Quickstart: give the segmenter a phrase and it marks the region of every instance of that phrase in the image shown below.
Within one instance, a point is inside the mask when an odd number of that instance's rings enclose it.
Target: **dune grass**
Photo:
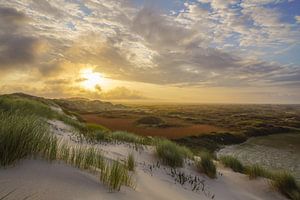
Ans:
[[[245,169],[245,168],[241,162],[237,159],[235,157],[229,156],[222,156],[219,158],[222,164],[224,164],[225,167],[229,167],[235,172],[244,173]]]
[[[112,163],[107,163],[103,165],[101,169],[100,178],[101,182],[102,182],[107,185],[110,191],[120,191],[122,185],[133,187],[133,184],[131,176],[128,172],[126,166],[118,161],[112,161]]]
[[[128,170],[126,166],[116,161],[113,161],[114,164],[107,164],[103,156],[101,151],[92,147],[84,146],[70,146],[66,144],[60,144],[56,137],[49,132],[49,128],[46,122],[40,116],[25,114],[20,110],[14,111],[16,112],[5,110],[7,111],[0,111],[0,167],[6,167],[15,163],[19,160],[25,158],[42,158],[50,161],[55,160],[61,160],[68,164],[78,168],[87,170],[91,172],[98,173],[102,175],[108,172],[107,177],[103,183],[108,185],[110,191],[116,190],[118,191],[124,185],[133,187],[132,180]],[[107,166],[106,171],[102,171],[103,166]]]
[[[1,96],[0,99],[0,110],[4,112],[16,112],[16,111],[20,112],[24,114],[26,113],[31,114],[35,114],[35,115],[47,118],[54,118],[55,112],[47,105],[41,102],[21,97],[13,96]]]
[[[249,177],[251,179],[256,179],[257,177],[272,178],[272,173],[266,169],[261,166],[257,164],[253,164],[255,165],[246,166],[245,168],[245,172]]]
[[[35,115],[42,118],[47,119],[56,119],[64,122],[65,123],[70,125],[80,131],[86,131],[86,126],[78,121],[73,119],[66,115],[62,113],[60,113],[51,108],[50,106],[43,102],[36,100],[30,99],[23,97],[16,96],[2,95],[4,96],[0,96],[0,111],[5,112],[17,112],[24,116],[29,115]]]
[[[134,171],[135,169],[135,161],[133,153],[130,153],[127,158],[127,167],[129,171]]]
[[[300,189],[295,179],[290,173],[284,172],[278,172],[280,173],[273,174],[271,183],[274,188],[275,188],[287,197],[293,200],[299,200],[300,198]]]
[[[250,179],[255,179],[259,177],[270,179],[270,182],[272,186],[288,198],[294,200],[299,200],[300,198],[300,188],[296,180],[290,173],[286,172],[282,172],[270,171],[262,167],[257,164],[247,166],[243,166],[241,162],[235,158],[231,156],[222,156],[221,155],[220,160],[226,167],[229,167],[233,169],[233,171],[243,173],[248,175]]]
[[[172,167],[182,167],[183,165],[184,159],[189,157],[191,158],[193,154],[192,153],[188,148],[181,146],[169,140],[163,139],[161,139],[157,141],[156,146],[156,151],[159,158],[166,164]]]
[[[23,158],[31,156],[36,156],[40,155],[50,160],[55,159],[56,155],[57,143],[57,139],[49,134],[49,130],[43,121],[34,115],[30,115],[24,116],[19,112],[0,112],[0,165],[5,167],[5,166],[13,164],[17,161]]]
[[[90,142],[124,142],[138,144],[146,145],[150,145],[154,143],[154,139],[151,137],[145,137],[137,135],[136,134],[125,131],[115,131],[113,132],[108,129],[105,127],[100,125],[90,124],[85,124],[87,125],[85,130],[81,131],[82,136],[83,136]]]
[[[98,124],[90,123],[86,123],[86,126],[88,130],[93,131],[98,131],[108,133],[112,131],[106,127],[103,126]]]
[[[197,169],[201,172],[206,174],[207,176],[211,178],[215,178],[216,176],[216,167],[213,161],[213,157],[210,153],[206,152],[203,152],[200,154],[201,160],[197,161],[196,164]]]

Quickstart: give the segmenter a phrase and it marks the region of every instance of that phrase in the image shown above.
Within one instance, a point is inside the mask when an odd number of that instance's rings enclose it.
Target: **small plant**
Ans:
[[[83,161],[83,167],[84,169],[88,169],[92,166],[95,166],[95,164],[96,150],[93,148],[92,147],[88,148],[85,152],[85,155]]]
[[[132,188],[132,181],[127,169],[125,165],[122,164],[118,161],[114,161],[110,164],[107,164],[102,167],[100,175],[100,180],[108,186],[110,191],[120,191],[122,185],[131,186]]]
[[[226,166],[224,167],[229,167],[235,172],[244,173],[245,169],[245,168],[239,160],[231,156],[221,156],[220,159],[221,163],[222,163]]]
[[[257,164],[253,164],[255,165],[245,167],[245,171],[247,175],[248,174],[250,179],[257,179],[255,178],[259,177],[271,178],[271,173],[269,172],[265,169]]]
[[[134,156],[132,153],[128,155],[127,160],[127,167],[129,171],[134,171],[135,169],[135,161]]]
[[[180,146],[175,143],[168,140],[162,139],[158,141],[156,145],[156,151],[159,158],[166,164],[172,167],[179,167],[183,166],[183,163],[184,159],[192,155],[192,152],[191,152],[185,147]]]
[[[112,133],[111,132],[110,137],[114,140],[122,141],[126,142],[135,143],[140,143],[141,136],[135,135],[135,134],[124,131],[116,131]]]
[[[202,152],[200,156],[201,158],[201,160],[196,162],[196,166],[200,172],[205,173],[208,177],[213,178],[217,177],[216,176],[216,167],[213,161],[212,156],[212,155],[206,152]]]
[[[286,172],[279,172],[281,173],[273,174],[272,182],[271,183],[273,187],[289,198],[293,200],[299,200],[300,198],[300,189],[294,177],[290,174]]]
[[[98,131],[105,132],[107,133],[111,131],[108,129],[108,128],[98,124],[88,123],[86,123],[86,126],[88,130],[93,131]]]

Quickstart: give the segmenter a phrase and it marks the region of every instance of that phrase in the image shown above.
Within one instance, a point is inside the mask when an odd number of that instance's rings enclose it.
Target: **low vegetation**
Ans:
[[[280,172],[270,171],[256,164],[248,166],[243,166],[241,162],[235,158],[231,156],[222,156],[221,158],[220,156],[220,161],[227,167],[229,167],[233,169],[233,171],[243,173],[248,175],[250,179],[255,179],[259,177],[267,178],[270,179],[270,182],[272,186],[284,195],[290,199],[295,200],[299,200],[300,198],[300,188],[295,179],[290,173],[284,172]]]
[[[50,161],[55,160],[60,160],[77,168],[87,170],[93,173],[100,174],[100,177],[106,177],[105,179],[101,179],[109,188],[110,191],[120,190],[123,185],[133,187],[132,179],[129,173],[127,166],[117,161],[106,161],[103,156],[101,151],[91,147],[79,145],[77,146],[69,146],[65,143],[60,144],[56,137],[49,132],[49,128],[46,119],[57,119],[76,127],[80,128],[83,132],[94,131],[98,130],[102,127],[91,125],[85,126],[57,111],[53,110],[47,105],[42,102],[21,97],[13,97],[0,96],[0,166],[5,167],[14,164],[19,160],[25,158],[34,158],[39,157]],[[122,138],[125,140],[130,140],[123,135],[117,133],[113,138]]]
[[[80,131],[86,131],[86,126],[83,124],[77,121],[66,115],[62,112],[58,112],[50,107],[51,105],[54,109],[56,105],[54,103],[44,99],[35,97],[27,98],[22,96],[16,95],[4,95],[0,96],[0,111],[5,112],[11,112],[15,113],[17,112],[20,114],[24,116],[31,115],[35,115],[45,119],[54,119],[62,121],[65,123],[70,125]]]
[[[258,177],[271,178],[272,176],[272,175],[269,171],[257,164],[253,164],[255,165],[247,166],[245,168],[245,172],[249,177],[251,179],[256,179]]]
[[[183,146],[181,146],[171,141],[163,139],[161,139],[157,141],[156,147],[156,151],[159,158],[166,164],[172,167],[182,167],[184,162],[184,159],[187,158],[192,158],[192,152],[187,148]]]
[[[110,191],[120,191],[122,185],[127,185],[125,186],[133,187],[132,179],[125,165],[121,163],[118,161],[112,161],[112,163],[107,163],[101,167],[100,180],[108,186]]]
[[[46,158],[51,160],[56,157],[57,145],[57,141],[55,137],[49,135],[48,129],[43,121],[37,117],[33,115],[27,115],[25,118],[22,113],[16,112],[0,112],[0,165],[5,167],[5,166],[13,164],[17,161],[25,157],[41,155]]]
[[[158,126],[166,123],[161,119],[161,118],[153,116],[147,116],[143,117],[137,120],[136,123],[140,125],[156,126]]]
[[[235,172],[243,173],[245,171],[245,167],[243,165],[239,160],[234,157],[230,156],[222,156],[219,158],[222,164],[224,164],[225,167],[229,167],[230,168]]]
[[[151,137],[145,137],[137,135],[136,134],[125,131],[116,131],[112,132],[107,128],[103,126],[94,124],[87,124],[86,130],[80,132],[82,136],[86,138],[87,141],[92,142],[124,142],[138,144],[149,145],[154,143],[154,139]]]
[[[294,177],[290,174],[286,172],[281,172],[273,175],[271,185],[287,197],[293,200],[299,200],[300,198],[300,189]]]
[[[127,167],[129,171],[134,171],[135,169],[135,161],[133,153],[130,153],[127,158]]]
[[[203,152],[200,154],[201,160],[197,161],[196,164],[197,169],[201,172],[206,174],[207,176],[211,178],[215,178],[216,176],[216,167],[213,161],[213,157],[210,153],[206,152]]]
[[[234,144],[236,144],[244,142],[248,139],[245,135],[238,132],[230,131],[232,132],[219,132],[203,134],[196,136],[190,136],[182,138],[180,138],[175,140],[177,143],[185,145],[190,147],[194,149],[199,152],[206,151],[214,152],[220,148],[220,146]]]
[[[59,142],[56,137],[50,134],[48,126],[46,122],[47,119],[56,119],[64,122],[76,128],[89,141],[113,141],[117,142],[120,141],[138,144],[155,145],[158,157],[166,164],[172,167],[182,167],[186,158],[193,159],[193,153],[187,148],[169,140],[157,138],[145,137],[122,131],[112,132],[105,127],[93,124],[85,124],[73,119],[62,112],[56,111],[49,106],[56,106],[56,104],[45,99],[31,98],[26,98],[22,96],[14,96],[4,95],[0,97],[0,167],[6,167],[14,164],[19,160],[25,158],[34,158],[39,157],[50,161],[59,160],[73,166],[99,175],[101,181],[108,186],[110,191],[119,191],[122,186],[134,187],[131,171],[135,170],[135,160],[133,154],[129,154],[125,163],[117,161],[107,161],[100,150],[92,147],[79,145],[77,146],[71,146]],[[259,177],[264,177],[270,179],[272,186],[290,199],[296,200],[300,199],[300,190],[294,177],[288,173],[284,172],[271,172],[257,165],[245,166],[236,158],[229,156],[222,156],[219,161],[234,171],[249,175],[250,180]],[[199,170],[212,178],[216,177],[216,167],[213,161],[212,155],[208,153],[201,153],[201,160],[196,162],[196,165]],[[233,138],[235,143],[246,139],[242,136],[237,137],[227,133],[219,135],[220,141],[224,141],[222,136]],[[209,142],[211,138],[207,136]]]

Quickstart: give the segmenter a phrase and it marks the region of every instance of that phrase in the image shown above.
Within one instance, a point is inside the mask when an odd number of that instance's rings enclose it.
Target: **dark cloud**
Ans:
[[[24,14],[12,8],[0,7],[0,64],[0,68],[4,69],[9,68],[15,68],[24,67],[28,64],[33,64],[36,58],[38,53],[38,49],[40,45],[40,41],[36,38],[31,36],[27,36],[21,32],[24,26],[25,27],[28,19]]]
[[[0,5],[0,33],[3,34],[8,33],[12,34],[18,30],[28,19],[24,13],[20,12],[13,8],[5,7],[1,7]]]
[[[5,34],[0,36],[0,66],[1,68],[12,67],[21,67],[25,65],[25,64],[29,64],[34,62],[38,53],[37,51],[39,44],[40,46],[39,40],[33,37],[29,37],[25,36],[10,34]]]
[[[104,99],[121,100],[126,100],[141,99],[145,99],[145,98],[141,93],[137,91],[131,90],[125,87],[117,87],[113,89],[106,92],[101,93],[100,97]]]
[[[102,90],[101,86],[97,84],[95,87],[95,88],[97,91],[98,92],[102,92]]]
[[[46,15],[50,15],[55,17],[60,18],[64,16],[64,14],[61,9],[59,9],[54,6],[49,2],[45,0],[33,0],[32,6],[34,9],[46,14]]]
[[[144,8],[140,10],[132,9],[126,14],[125,6],[121,8],[117,6],[119,1],[113,1],[97,3],[87,0],[86,4],[92,11],[89,15],[80,10],[80,5],[75,2],[65,3],[68,14],[63,14],[59,3],[34,0],[27,9],[34,12],[27,12],[31,17],[36,15],[34,29],[25,28],[30,20],[25,14],[13,8],[0,7],[0,69],[32,67],[37,67],[43,76],[49,76],[62,69],[65,63],[70,67],[77,65],[90,65],[97,66],[96,70],[107,75],[112,79],[181,86],[222,86],[227,87],[266,84],[279,84],[291,81],[299,85],[299,70],[278,64],[270,63],[244,57],[237,53],[229,52],[214,47],[206,30],[191,26],[186,26],[179,22],[173,17],[148,8]],[[39,56],[39,47],[41,43],[41,39],[45,39],[51,46],[51,52],[43,57]],[[67,22],[72,22],[80,32],[68,30]],[[113,94],[124,94],[125,89],[119,89]],[[200,20],[197,25],[205,22]],[[62,18],[62,23],[57,19]],[[84,80],[75,80],[79,82]]]
[[[71,83],[72,82],[68,79],[51,79],[49,80],[48,80],[44,82],[45,84],[56,85],[63,85]]]

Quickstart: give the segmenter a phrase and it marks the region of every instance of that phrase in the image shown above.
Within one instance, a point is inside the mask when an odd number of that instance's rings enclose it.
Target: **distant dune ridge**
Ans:
[[[248,175],[234,172],[222,165],[211,157],[207,157],[211,165],[215,165],[217,169],[216,176],[211,178],[196,169],[195,163],[201,160],[201,154],[193,153],[187,148],[165,139],[140,136],[122,131],[116,132],[103,131],[103,127],[91,126],[83,122],[79,122],[77,114],[74,110],[85,112],[129,109],[125,106],[112,104],[107,102],[93,101],[82,99],[45,99],[24,94],[0,95],[0,106],[1,122],[0,137],[6,140],[0,140],[1,158],[9,157],[10,153],[16,153],[16,160],[11,164],[4,164],[4,168],[0,168],[0,199],[36,199],[55,200],[61,199],[68,200],[79,199],[96,200],[100,199],[147,200],[159,199],[163,200],[206,199],[235,200],[254,200],[258,199],[271,200],[283,200],[287,198],[275,190],[268,184],[271,180],[260,177],[250,181]],[[18,153],[13,149],[8,152],[9,147],[17,142],[17,138],[21,136],[13,126],[10,130],[14,135],[9,135],[5,127],[6,123],[10,123],[9,116],[16,116],[18,120],[30,116],[47,126],[46,136],[52,138],[52,144],[45,142],[45,146],[27,146],[28,153],[18,157]],[[163,155],[168,159],[182,155],[183,163],[175,168],[171,167],[164,163],[161,156],[158,152],[158,145],[164,142],[168,144]],[[129,156],[132,155],[130,163],[134,162],[135,169],[130,171],[127,165]],[[29,132],[23,132],[33,139],[38,142],[37,137]],[[168,151],[171,146],[179,151]],[[291,192],[297,196],[297,188]],[[23,141],[24,147],[30,144]],[[164,122],[159,120],[153,120],[157,122]],[[30,120],[23,123],[31,123]],[[119,190],[117,184],[121,184]]]

